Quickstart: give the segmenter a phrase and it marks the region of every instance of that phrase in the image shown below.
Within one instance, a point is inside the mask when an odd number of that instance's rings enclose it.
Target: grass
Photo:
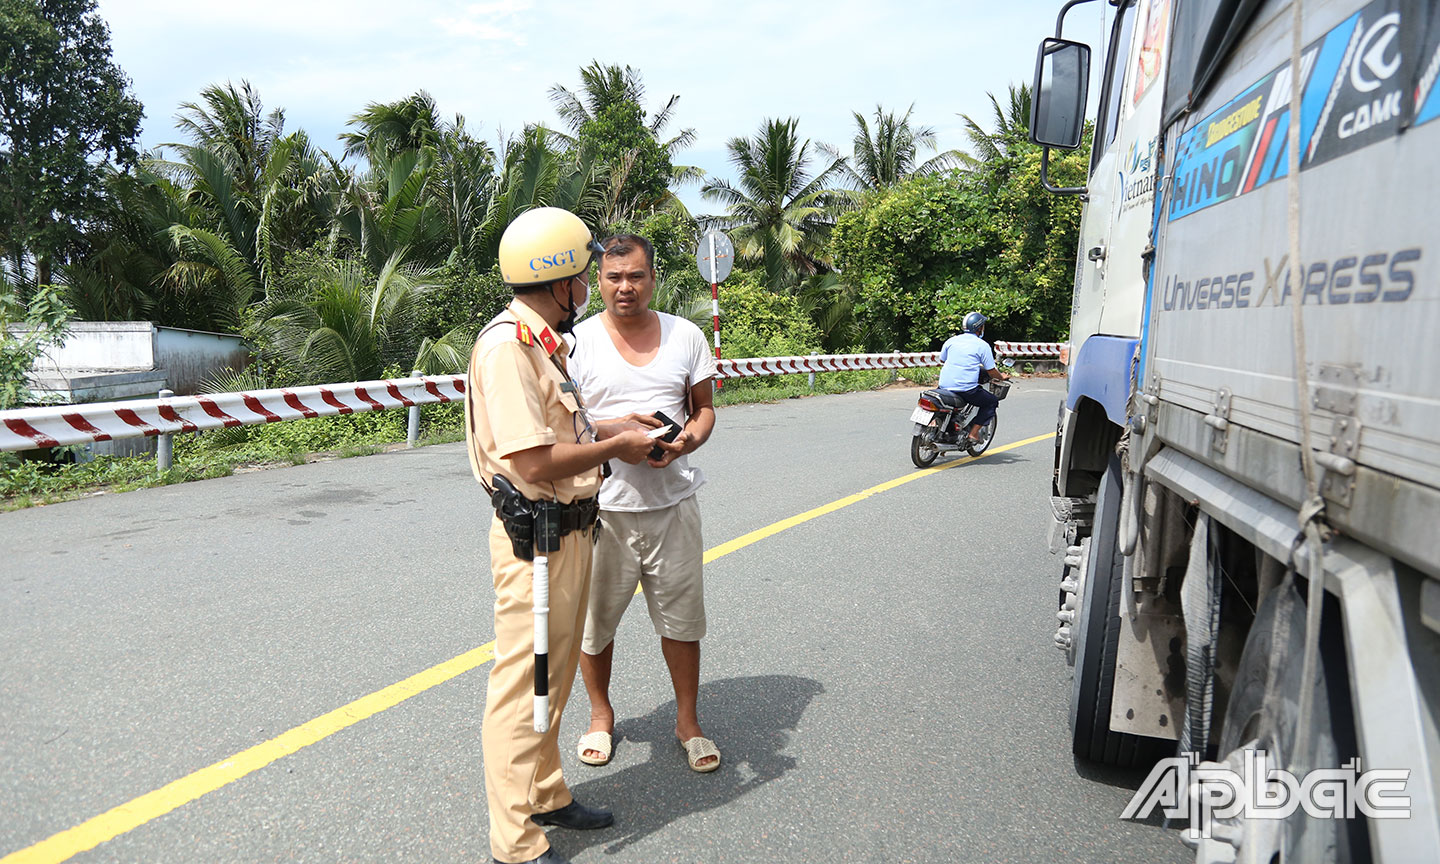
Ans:
[[[96,494],[121,492],[227,476],[239,471],[301,464],[322,459],[366,456],[385,451],[405,439],[406,411],[387,411],[235,428],[201,435],[176,436],[172,469],[161,473],[153,458],[100,456],[87,463],[52,463],[20,459],[12,454],[0,453],[0,512],[58,503]],[[769,402],[812,395],[882,389],[899,380],[930,386],[938,380],[938,368],[891,370],[862,370],[816,374],[813,390],[804,374],[728,381],[716,394],[717,406]],[[419,447],[463,441],[463,407],[453,403],[424,409]]]

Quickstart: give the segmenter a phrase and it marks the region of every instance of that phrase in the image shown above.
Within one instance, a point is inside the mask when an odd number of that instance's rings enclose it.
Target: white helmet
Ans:
[[[505,230],[500,241],[498,257],[503,282],[512,287],[522,287],[541,284],[578,275],[587,270],[594,254],[603,254],[603,249],[579,217],[563,208],[543,207],[525,212],[513,220]]]

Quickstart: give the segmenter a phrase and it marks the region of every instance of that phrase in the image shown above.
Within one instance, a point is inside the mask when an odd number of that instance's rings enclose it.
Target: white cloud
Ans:
[[[526,10],[532,7],[530,0],[501,0],[495,2],[472,4],[466,7],[466,13],[472,16],[493,15],[507,15]]]
[[[500,0],[496,2],[473,4],[466,6],[462,15],[458,17],[442,17],[434,20],[451,36],[469,37],[489,41],[506,41],[523,48],[528,41],[513,20],[517,14],[530,8],[530,0]],[[506,20],[509,26],[502,26],[497,22]]]
[[[494,24],[467,19],[443,18],[435,22],[440,25],[452,36],[463,36],[492,41],[505,41],[523,47],[526,43],[525,38],[518,33],[500,28]]]

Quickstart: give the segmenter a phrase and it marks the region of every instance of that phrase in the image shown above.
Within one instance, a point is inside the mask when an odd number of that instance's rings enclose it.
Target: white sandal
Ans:
[[[690,768],[697,773],[707,773],[720,768],[720,752],[712,740],[699,735],[684,741],[677,740],[686,753]],[[714,762],[704,765],[699,764],[700,760],[712,756],[716,758]]]
[[[582,763],[594,766],[602,766],[607,764],[611,759],[613,748],[613,739],[611,734],[602,730],[586,733],[580,737],[577,748],[577,755]],[[587,750],[601,752],[602,756],[598,758],[585,755]]]

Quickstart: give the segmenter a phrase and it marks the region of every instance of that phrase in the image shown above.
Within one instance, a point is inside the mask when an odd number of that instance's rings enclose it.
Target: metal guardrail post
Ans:
[[[408,408],[407,436],[406,443],[407,448],[413,448],[417,446],[418,438],[420,415],[420,406],[417,404]],[[412,377],[417,377],[422,374],[420,370],[412,370]]]
[[[173,436],[168,433],[163,433],[158,436],[157,445],[157,460],[158,472],[163,473],[168,471],[172,468],[173,454]],[[162,389],[157,392],[160,399],[167,399],[174,395],[173,391],[168,389]]]
[[[815,373],[812,371],[808,373],[808,383],[810,391],[814,389],[815,379]],[[819,355],[819,351],[811,351],[811,357],[815,357]]]

